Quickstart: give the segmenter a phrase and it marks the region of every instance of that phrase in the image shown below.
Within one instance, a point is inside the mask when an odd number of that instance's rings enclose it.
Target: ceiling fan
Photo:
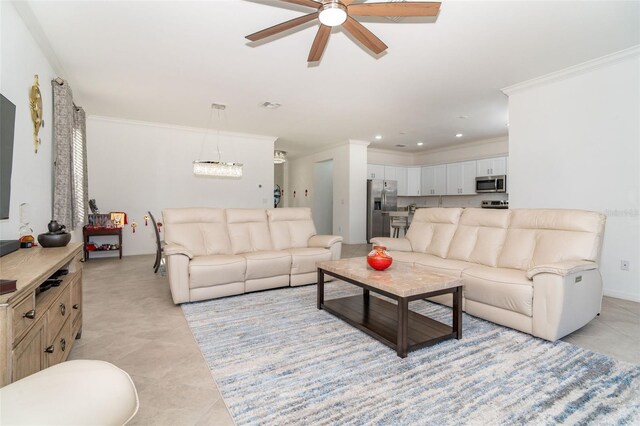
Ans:
[[[251,41],[258,41],[316,19],[320,20],[320,26],[313,43],[308,58],[308,62],[315,62],[320,60],[327,43],[332,27],[340,25],[366,47],[377,55],[388,48],[380,39],[351,16],[381,16],[385,17],[432,16],[437,15],[440,7],[440,2],[402,2],[364,3],[353,3],[357,0],[280,0],[286,2],[317,9],[315,12],[287,21],[246,36]]]

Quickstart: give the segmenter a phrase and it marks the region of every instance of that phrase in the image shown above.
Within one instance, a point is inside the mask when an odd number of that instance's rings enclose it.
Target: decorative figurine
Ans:
[[[148,226],[148,223],[149,217],[146,213],[144,216],[145,227],[146,226]]]
[[[136,231],[137,224],[136,222],[132,222],[131,224],[132,232],[135,233]]]

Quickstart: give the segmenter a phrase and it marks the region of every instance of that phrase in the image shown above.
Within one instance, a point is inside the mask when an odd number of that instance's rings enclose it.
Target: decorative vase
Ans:
[[[373,250],[368,254],[367,259],[368,264],[373,268],[380,271],[387,269],[392,263],[392,258],[386,250],[386,246],[373,246]]]

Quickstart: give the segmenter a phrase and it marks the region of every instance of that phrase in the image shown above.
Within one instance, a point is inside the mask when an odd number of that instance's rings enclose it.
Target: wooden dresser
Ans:
[[[17,280],[17,290],[8,294],[0,295],[0,387],[48,367],[66,360],[76,338],[80,338],[82,326],[82,265],[79,261],[82,257],[82,244],[71,243],[64,248],[47,248],[37,247],[19,250],[0,258],[0,278]],[[37,294],[36,290],[42,283],[59,269],[68,269],[68,274],[58,277],[63,280],[59,285]]]

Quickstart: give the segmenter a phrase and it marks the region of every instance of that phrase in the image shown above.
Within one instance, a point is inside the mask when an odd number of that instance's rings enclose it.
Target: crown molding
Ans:
[[[96,115],[88,115],[87,120],[93,120],[123,124],[137,125],[142,126],[187,131],[195,132],[199,133],[215,131],[221,135],[233,137],[241,137],[267,141],[275,143],[278,137],[245,133],[218,130],[211,128],[205,128],[185,126],[170,124],[127,119]]]
[[[368,147],[370,144],[370,142],[361,140],[349,139],[347,143],[349,145],[355,145]]]
[[[620,62],[632,57],[640,56],[640,44],[599,58],[588,61],[557,71],[532,79],[503,88],[501,91],[508,96],[515,93],[532,88],[543,85],[559,81],[616,63]]]

